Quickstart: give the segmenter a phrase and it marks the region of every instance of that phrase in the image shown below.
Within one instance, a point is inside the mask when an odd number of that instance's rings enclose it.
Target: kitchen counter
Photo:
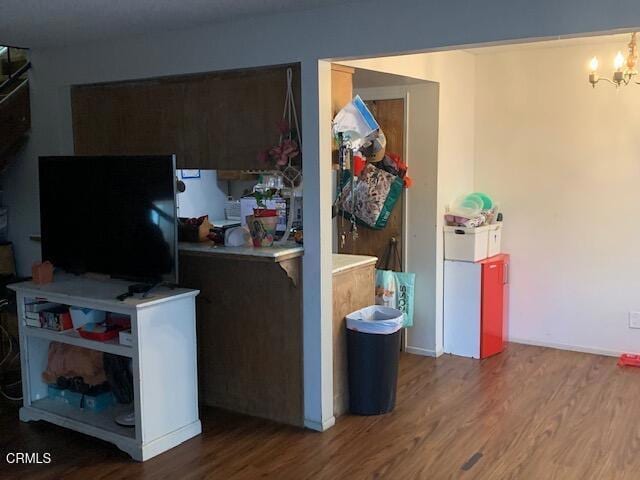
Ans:
[[[332,273],[334,274],[345,272],[355,268],[368,266],[369,265],[375,265],[377,262],[377,257],[360,255],[340,254],[333,253],[333,268]]]
[[[195,243],[187,242],[179,242],[178,249],[181,254],[190,255],[213,255],[224,258],[243,259],[253,261],[280,262],[302,256],[304,252],[304,248],[294,242],[290,242],[282,246],[264,247],[257,248],[249,246],[247,247],[230,247],[214,245],[212,242],[199,242]]]

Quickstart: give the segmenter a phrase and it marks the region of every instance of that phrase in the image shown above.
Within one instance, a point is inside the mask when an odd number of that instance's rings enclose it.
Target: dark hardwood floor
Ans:
[[[143,464],[134,462],[113,446],[43,422],[27,424],[18,421],[16,408],[1,404],[0,423],[0,477],[27,479],[209,479],[272,477],[277,479],[408,478],[441,479],[640,479],[640,369],[616,367],[614,358],[512,344],[505,353],[481,362],[447,355],[437,359],[402,355],[397,407],[392,414],[374,417],[341,417],[334,428],[322,434],[205,408],[202,413],[204,434]],[[6,451],[51,451],[51,465],[11,466],[4,459]]]

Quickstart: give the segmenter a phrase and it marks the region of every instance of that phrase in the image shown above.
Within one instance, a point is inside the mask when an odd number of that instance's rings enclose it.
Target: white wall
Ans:
[[[475,56],[464,51],[451,51],[369,59],[344,62],[351,66],[416,78],[439,84],[439,99],[432,98],[436,91],[413,89],[417,98],[409,104],[414,135],[410,135],[408,142],[409,154],[409,175],[417,181],[407,194],[407,270],[417,272],[415,326],[407,335],[407,351],[437,356],[442,353],[443,243],[442,229],[445,207],[458,196],[473,189],[474,174],[475,100]],[[429,144],[434,127],[431,122],[433,118],[426,112],[413,112],[414,109],[430,109],[437,108],[437,145],[434,151]],[[432,164],[437,156],[437,164]]]
[[[179,217],[198,217],[204,215],[209,215],[209,220],[220,219],[224,219],[224,207],[227,196],[225,192],[219,186],[217,180],[217,172],[214,170],[200,170],[200,178],[190,178],[182,179],[180,174],[180,170],[177,171],[178,178],[182,180],[186,187],[185,192],[177,194],[178,212]]]
[[[594,91],[587,81],[589,59],[596,54],[602,62],[602,75],[611,73],[613,56],[625,47],[626,37],[622,42],[594,45],[581,45],[559,48],[539,48],[478,55],[476,65],[476,188],[490,193],[502,204],[505,216],[504,249],[512,254],[510,338],[514,340],[613,353],[640,351],[640,330],[628,329],[628,311],[640,311],[640,271],[638,206],[640,202],[640,86],[632,85],[617,91],[610,85],[599,85]]]
[[[640,11],[635,0],[618,0],[615,8],[600,0],[539,0],[498,0],[491,2],[471,2],[464,0],[441,2],[407,1],[385,2],[373,1],[358,4],[358,11],[376,12],[367,16],[366,32],[389,32],[378,35],[363,34],[360,28],[346,28],[338,7],[257,17],[185,30],[132,38],[120,38],[99,43],[87,43],[65,48],[33,51],[31,57],[34,66],[30,73],[33,128],[31,144],[3,177],[5,200],[11,209],[10,237],[15,242],[19,269],[26,273],[32,260],[39,257],[39,249],[28,241],[28,235],[38,228],[37,155],[72,153],[69,86],[76,84],[248,67],[299,61],[302,65],[302,86],[303,164],[305,171],[304,219],[305,251],[303,264],[305,411],[307,425],[320,429],[332,425],[331,340],[331,244],[330,119],[330,66],[317,60],[413,52],[477,43],[593,32],[640,25]]]

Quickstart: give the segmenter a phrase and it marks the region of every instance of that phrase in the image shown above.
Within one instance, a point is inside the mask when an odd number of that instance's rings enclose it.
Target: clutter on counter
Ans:
[[[183,217],[179,218],[178,231],[179,239],[183,241],[198,242],[206,241],[207,240],[213,226],[209,220],[208,215],[195,218],[185,218]]]
[[[178,246],[180,253],[186,255],[209,255],[239,259],[243,259],[257,261],[278,262],[297,257],[302,256],[304,252],[304,248],[294,242],[288,242],[270,247],[256,248],[250,245],[233,247],[231,246],[219,246],[210,242],[204,243],[200,243],[180,242]]]

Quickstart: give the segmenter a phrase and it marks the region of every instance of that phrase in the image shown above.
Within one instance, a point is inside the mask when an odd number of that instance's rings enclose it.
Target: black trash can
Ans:
[[[403,313],[390,307],[373,306],[362,309],[347,316],[348,381],[349,385],[349,406],[351,413],[362,415],[376,415],[391,412],[395,406],[398,368]]]

